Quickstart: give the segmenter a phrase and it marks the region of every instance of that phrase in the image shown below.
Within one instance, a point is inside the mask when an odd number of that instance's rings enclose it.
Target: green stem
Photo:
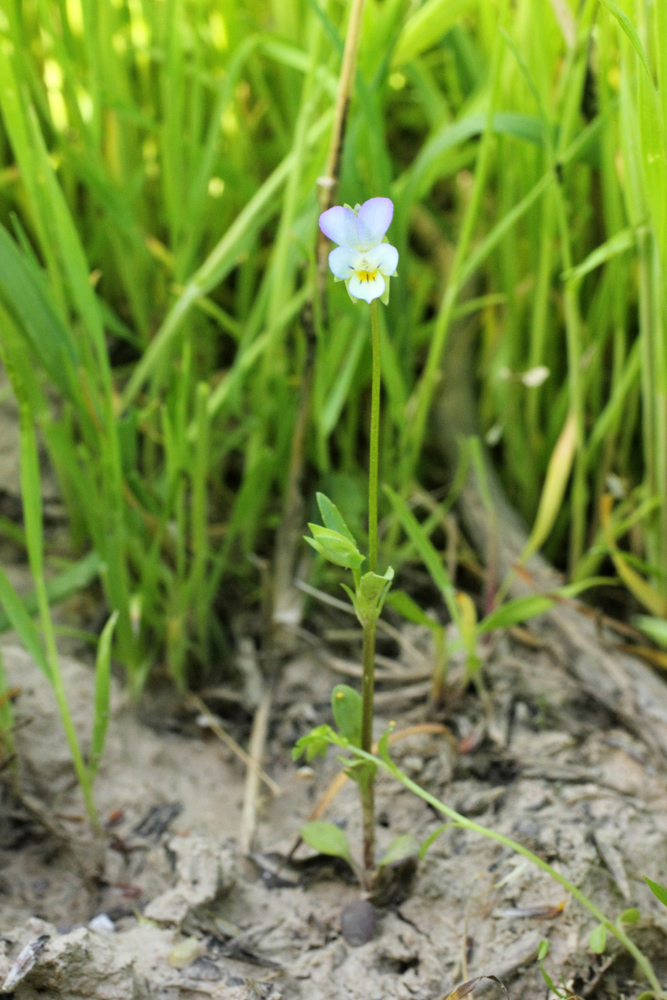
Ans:
[[[362,710],[362,728],[361,745],[363,750],[370,753],[372,745],[373,702],[374,694],[374,669],[376,626],[377,620],[374,616],[371,621],[367,622],[364,627],[363,648]]]
[[[368,559],[370,572],[375,572],[377,565],[378,535],[378,485],[381,376],[379,316],[378,302],[377,298],[371,302],[372,357],[372,382],[369,471],[369,555]],[[364,624],[362,699],[362,730],[361,745],[363,750],[370,754],[372,747],[373,704],[374,698],[374,669],[377,616],[374,612]],[[368,778],[359,783],[363,823],[363,864],[367,883],[374,868],[374,774],[369,774]]]
[[[627,949],[643,972],[651,986],[656,1000],[665,1000],[666,995],[661,986],[651,962],[617,924],[607,918],[604,913],[573,884],[548,863],[519,843],[493,830],[487,828],[461,815],[427,792],[404,774],[388,757],[376,757],[362,749],[355,748],[354,752],[356,756],[375,764],[394,777],[408,789],[444,815],[453,820],[456,825],[494,840],[525,857],[547,873],[573,896]]]
[[[363,652],[362,711],[362,733],[361,742],[362,750],[369,754],[372,750],[372,735],[374,688],[374,670],[376,627],[377,618],[373,617],[364,627]],[[374,832],[375,823],[374,806],[374,790],[375,776],[373,771],[364,781],[359,783],[363,825],[363,866],[367,881],[374,868],[375,841]]]
[[[378,300],[374,299],[371,303],[372,357],[372,387],[370,437],[369,479],[369,512],[368,516],[369,534],[369,555],[368,559],[370,572],[375,572],[377,564],[378,534],[378,486],[380,407],[381,376],[379,317]]]

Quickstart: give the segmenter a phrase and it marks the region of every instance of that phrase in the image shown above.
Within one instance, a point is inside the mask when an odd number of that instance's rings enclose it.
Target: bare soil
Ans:
[[[344,678],[313,651],[288,662],[273,700],[264,767],[282,792],[273,796],[263,784],[252,853],[241,857],[237,849],[247,768],[190,710],[154,693],[137,712],[116,688],[106,753],[95,788],[104,834],[90,834],[50,688],[28,656],[16,646],[3,646],[9,682],[21,689],[16,701],[18,792],[5,768],[0,813],[0,985],[15,968],[10,994],[17,999],[184,1000],[199,998],[297,1000],[440,1000],[460,981],[490,973],[500,978],[514,1000],[531,1000],[549,995],[535,958],[541,938],[552,943],[546,967],[583,997],[636,998],[644,988],[629,957],[612,943],[604,956],[594,956],[587,944],[594,920],[548,876],[501,845],[455,828],[438,838],[413,880],[380,909],[373,940],[355,948],[340,934],[341,910],[361,894],[346,864],[316,857],[304,845],[285,863],[300,827],[340,767],[333,753],[309,767],[291,761],[293,742],[313,725],[330,720],[330,688]],[[419,734],[396,744],[392,755],[408,775],[459,811],[520,841],[552,863],[613,918],[632,905],[643,915],[631,934],[667,980],[667,915],[644,886],[642,875],[663,881],[667,872],[667,773],[635,725],[632,732],[575,680],[559,633],[544,619],[520,640],[506,635],[489,650],[483,673],[489,701],[485,710],[475,691],[453,694],[436,717],[447,726],[447,734]],[[442,817],[385,775],[378,780],[378,851],[404,832],[424,839],[442,823]],[[378,703],[377,735],[394,719],[398,728],[434,718],[413,667],[399,657],[394,670],[382,664]],[[89,733],[92,675],[86,663],[64,657],[65,680],[80,737]],[[355,787],[348,782],[329,808],[327,818],[343,826],[356,849],[359,843],[359,813]],[[212,692],[209,701],[227,732],[246,745],[253,706],[234,705]],[[408,644],[428,655],[427,638],[412,629]],[[488,979],[475,992],[500,997],[500,987]],[[26,946],[24,976],[14,967]],[[240,654],[253,658],[246,639]]]

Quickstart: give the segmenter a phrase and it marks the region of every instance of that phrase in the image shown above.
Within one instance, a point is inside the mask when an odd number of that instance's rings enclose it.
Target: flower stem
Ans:
[[[368,560],[370,572],[375,572],[377,567],[378,533],[378,484],[381,375],[378,300],[371,301],[372,361],[372,382],[369,471],[369,555]],[[364,623],[363,630],[362,730],[361,747],[368,754],[372,749],[372,733],[374,690],[374,670],[377,615],[374,611]],[[374,868],[374,772],[369,772],[359,784],[363,821],[363,863],[367,886]]]
[[[374,617],[364,625],[363,646],[362,714],[361,749],[367,753],[372,753],[372,735],[374,688],[374,671],[376,624],[377,619]],[[374,869],[375,839],[374,834],[375,819],[374,810],[374,793],[375,773],[373,769],[359,784],[363,824],[363,866],[367,882]]]
[[[372,358],[372,388],[370,434],[369,483],[369,512],[368,516],[369,534],[369,555],[368,559],[370,572],[375,572],[377,565],[378,533],[378,484],[379,450],[380,400],[381,380],[380,341],[378,300],[374,299],[371,304]]]

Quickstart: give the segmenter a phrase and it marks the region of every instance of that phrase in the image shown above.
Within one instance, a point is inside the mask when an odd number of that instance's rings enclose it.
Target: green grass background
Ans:
[[[302,380],[313,341],[313,389],[306,436],[306,495],[320,488],[339,504],[354,531],[363,535],[370,366],[369,311],[331,283],[325,314],[315,302],[313,325],[302,318],[316,283],[317,180],[324,168],[350,5],[329,0],[1,0],[0,22],[0,349],[27,427],[34,426],[57,474],[72,532],[70,559],[49,584],[52,597],[100,576],[108,608],[118,612],[114,649],[137,691],[157,663],[185,686],[189,670],[225,659],[231,612],[260,605],[261,580],[251,553],[270,560],[285,501]],[[664,268],[667,257],[667,8],[661,3],[602,0],[366,0],[356,81],[343,150],[339,201],[354,204],[376,195],[392,196],[396,210],[389,236],[401,255],[388,309],[382,310],[383,402],[381,477],[402,496],[447,483],[429,417],[453,321],[465,310],[475,325],[475,378],[479,422],[509,495],[530,526],[536,518],[547,467],[569,416],[575,425],[572,471],[545,548],[576,580],[595,572],[608,550],[599,523],[599,498],[611,489],[617,500],[611,522],[632,566],[664,597],[667,592],[667,366]],[[401,560],[392,529],[385,532],[384,562]],[[0,530],[20,546],[27,540],[17,526],[2,519]]]

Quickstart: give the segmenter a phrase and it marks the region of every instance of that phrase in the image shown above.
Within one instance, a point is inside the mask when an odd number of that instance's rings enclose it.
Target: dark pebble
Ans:
[[[209,958],[205,956],[201,956],[195,960],[184,970],[183,974],[192,980],[201,981],[218,981],[222,979],[223,973],[219,966]]]
[[[367,900],[356,900],[346,905],[341,914],[341,932],[346,942],[351,946],[355,947],[363,945],[372,939],[376,928],[376,911],[373,905]]]

